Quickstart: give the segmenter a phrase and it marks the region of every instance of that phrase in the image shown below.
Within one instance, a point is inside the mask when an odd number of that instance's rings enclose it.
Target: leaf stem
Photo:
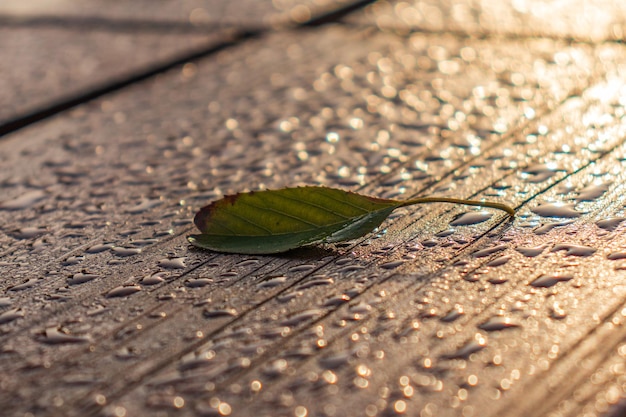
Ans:
[[[515,209],[505,204],[493,202],[486,201],[470,200],[451,198],[443,197],[423,197],[409,200],[402,202],[402,207],[418,204],[427,203],[450,203],[467,205],[485,207],[497,209],[507,212],[512,218],[515,214]]]

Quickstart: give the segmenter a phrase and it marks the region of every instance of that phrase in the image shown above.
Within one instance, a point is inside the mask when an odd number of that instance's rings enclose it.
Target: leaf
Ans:
[[[375,198],[337,189],[314,186],[242,193],[225,197],[202,208],[195,216],[194,222],[202,234],[188,236],[189,242],[196,246],[219,252],[247,254],[269,254],[283,252],[306,245],[339,242],[359,238],[376,228],[397,208],[420,203],[445,202],[490,207],[503,210],[513,216],[515,211],[504,204],[438,197],[413,199],[404,201]]]

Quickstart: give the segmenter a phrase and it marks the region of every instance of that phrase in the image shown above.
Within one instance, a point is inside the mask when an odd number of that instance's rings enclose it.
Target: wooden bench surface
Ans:
[[[625,234],[626,88],[625,7],[619,4],[551,5],[532,1],[473,5],[470,1],[359,2],[355,1],[302,2],[188,1],[181,5],[92,1],[76,9],[59,0],[56,7],[27,7],[11,1],[0,7],[0,135],[0,404],[6,416],[458,416],[620,416],[625,412],[626,238]],[[518,210],[514,220],[495,210],[436,204],[398,209],[375,233],[345,244],[305,248],[277,256],[223,255],[190,247],[194,212],[211,201],[236,192],[307,184],[326,185],[375,196],[401,199],[429,195],[491,200],[510,204]]]

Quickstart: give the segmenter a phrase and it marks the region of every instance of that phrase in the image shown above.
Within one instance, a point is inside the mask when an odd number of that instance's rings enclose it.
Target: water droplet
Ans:
[[[482,337],[478,337],[470,341],[465,345],[454,352],[450,354],[442,356],[445,359],[468,359],[472,354],[477,352],[485,348],[487,344],[486,339]]]
[[[464,226],[478,224],[484,222],[488,220],[492,217],[492,213],[485,211],[473,211],[462,214],[454,219],[450,224],[452,226]]]
[[[138,285],[128,285],[126,286],[120,286],[113,289],[109,291],[106,295],[107,298],[121,297],[125,297],[141,291],[141,287]]]
[[[42,227],[26,227],[8,233],[12,236],[17,239],[33,239],[41,236],[47,233],[46,228]]]
[[[180,360],[178,368],[182,372],[189,370],[214,364],[213,360],[216,355],[215,351],[211,350],[195,353],[191,353],[184,356]]]
[[[576,202],[593,201],[600,197],[607,191],[609,187],[612,183],[604,183],[602,184],[593,184],[586,187],[581,190],[576,198]]]
[[[613,218],[605,219],[597,221],[596,224],[599,228],[609,231],[613,231],[617,229],[617,228],[626,218],[620,217],[615,217]]]
[[[565,244],[558,244],[550,251],[552,252],[565,251],[567,256],[577,256],[584,257],[593,255],[597,250],[593,248],[588,246],[581,245]]]
[[[0,308],[3,308],[8,307],[12,305],[12,302],[10,298],[8,297],[0,297]]]
[[[185,281],[185,285],[188,287],[193,288],[200,288],[208,285],[214,282],[213,278],[204,277],[200,277],[198,278],[191,278]]]
[[[350,352],[344,352],[330,356],[325,357],[320,359],[319,363],[322,368],[329,369],[333,369],[331,370],[337,369],[349,362],[352,356]]]
[[[15,308],[6,311],[0,314],[0,324],[3,324],[8,323],[19,318],[21,318],[25,315],[23,311],[19,308]]]
[[[324,310],[318,309],[309,309],[296,314],[285,320],[280,323],[283,326],[296,326],[300,324],[310,320],[310,319],[315,318],[323,314]]]
[[[85,251],[86,253],[91,254],[95,254],[110,250],[114,245],[110,243],[105,243],[107,244],[100,244],[92,246]]]
[[[574,223],[574,220],[567,220],[567,221],[551,223],[545,224],[541,226],[536,228],[533,232],[537,235],[543,235],[548,233],[555,228],[560,227],[566,226],[571,224]]]
[[[39,281],[39,279],[33,278],[32,278],[22,283],[8,288],[8,291],[12,291],[12,292],[25,290],[31,288],[36,285]]]
[[[559,303],[555,302],[549,309],[551,317],[559,320],[564,319],[567,315],[566,311],[561,307]]]
[[[530,210],[536,214],[543,217],[550,217],[573,218],[581,217],[581,213],[574,209],[575,204],[558,203],[545,203],[547,204],[542,204]]]
[[[300,264],[302,265],[297,265],[288,269],[291,272],[305,272],[311,270],[315,267],[315,265],[309,264]]]
[[[626,252],[622,252],[624,251],[620,252],[613,252],[607,255],[607,259],[611,260],[615,260],[626,259]]]
[[[157,285],[165,281],[165,277],[167,276],[167,273],[163,272],[157,272],[150,275],[148,275],[142,278],[140,282],[141,285],[146,285],[150,286],[153,285]]]
[[[551,287],[561,282],[565,282],[573,279],[573,275],[553,275],[543,274],[530,283],[531,286],[536,287],[541,287],[546,288]]]
[[[93,280],[100,277],[98,276],[99,275],[82,272],[80,272],[69,277],[67,281],[69,285],[77,285],[85,283]]]
[[[0,203],[0,210],[19,210],[28,208],[32,206],[46,197],[47,195],[44,191],[40,190],[32,190],[21,195],[11,200]]]
[[[277,301],[281,303],[285,303],[289,302],[302,295],[304,293],[301,291],[291,291],[279,295],[276,297]]]
[[[436,237],[442,238],[447,237],[455,233],[455,229],[448,229],[444,230],[435,234]]]
[[[232,317],[236,316],[237,315],[237,311],[235,309],[231,308],[225,308],[223,309],[205,309],[203,312],[203,316],[206,318]]]
[[[239,267],[243,267],[255,265],[259,263],[259,260],[257,259],[249,259],[237,263],[235,266]]]
[[[264,366],[261,372],[268,377],[275,378],[282,374],[286,372],[288,368],[288,362],[284,359],[277,359]]]
[[[87,335],[77,336],[69,334],[65,330],[63,331],[56,327],[50,327],[45,330],[44,335],[37,339],[43,342],[49,344],[81,343],[87,343],[91,342],[91,338]]]
[[[186,266],[184,262],[186,258],[187,257],[177,257],[175,258],[168,258],[162,259],[158,261],[158,266],[163,268],[170,269],[182,269],[186,268]]]
[[[131,214],[138,214],[151,209],[163,203],[160,199],[145,199],[140,203],[133,207],[125,211],[128,213]]]
[[[135,255],[141,253],[141,249],[137,248],[136,248],[114,247],[110,249],[112,250],[112,251],[116,256],[123,257],[127,257]]]
[[[507,263],[511,258],[511,257],[507,255],[503,255],[496,258],[487,263],[486,266],[491,267],[495,267],[503,265]]]
[[[152,238],[143,238],[145,239],[140,239],[131,241],[130,244],[135,247],[143,247],[152,245],[158,242],[158,239]]]
[[[495,316],[478,326],[480,329],[488,331],[497,331],[509,328],[516,327],[520,326],[519,322],[509,317],[501,316]]]
[[[344,294],[341,295],[332,297],[323,303],[322,307],[337,307],[351,300],[352,299],[348,296]]]
[[[474,252],[472,256],[476,258],[480,258],[489,256],[493,254],[507,249],[507,245],[498,245],[496,246],[484,249]]]
[[[301,284],[295,288],[295,291],[300,291],[308,289],[313,287],[320,286],[329,285],[335,282],[334,281],[333,278],[321,276],[314,276],[309,280]]]
[[[283,276],[279,277],[277,277],[269,279],[258,284],[256,287],[260,289],[265,288],[271,288],[279,286],[283,284],[287,281],[287,278]]]
[[[395,260],[397,261],[392,261],[384,263],[380,265],[379,264],[380,268],[385,269],[394,269],[400,266],[406,262],[403,260]]]
[[[453,309],[444,316],[440,318],[441,321],[446,322],[452,322],[456,320],[465,314],[463,308],[459,306]]]
[[[63,266],[70,266],[75,265],[83,261],[84,259],[84,257],[80,255],[75,255],[77,256],[71,256],[64,260],[62,263]]]
[[[523,170],[523,176],[526,181],[530,183],[537,183],[545,181],[555,175],[559,171],[555,164],[537,164],[528,167]]]

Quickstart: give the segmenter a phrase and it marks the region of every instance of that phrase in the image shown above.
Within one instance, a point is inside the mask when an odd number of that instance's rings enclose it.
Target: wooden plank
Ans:
[[[75,4],[62,0],[34,0],[27,3],[12,1],[0,3],[0,15],[25,22],[44,24],[53,22],[60,18],[73,23],[90,22],[95,24],[119,27],[125,24],[139,25],[148,28],[153,24],[168,24],[178,27],[213,29],[217,26],[244,26],[249,29],[288,26],[304,23],[312,19],[336,12],[344,8],[350,8],[368,1],[348,0],[326,0],[322,1],[310,0],[301,1],[285,0],[278,1],[232,0],[187,0],[175,2],[160,2],[157,6],[149,0],[138,0],[131,3],[117,0],[110,1],[94,0]]]
[[[7,137],[1,144],[0,180],[5,190],[1,243],[5,322],[0,325],[0,400],[9,414],[62,415],[137,414],[330,415],[396,413],[447,415],[494,413],[519,402],[533,386],[529,404],[545,403],[547,415],[578,380],[569,377],[578,357],[587,355],[585,341],[606,340],[594,363],[616,352],[621,329],[598,325],[617,315],[625,298],[613,289],[621,274],[606,256],[622,247],[620,229],[599,235],[595,220],[622,215],[623,116],[619,102],[623,83],[610,77],[625,53],[620,45],[592,46],[541,40],[503,40],[420,34],[407,37],[336,27],[268,36],[195,63],[192,75],[178,69]],[[480,223],[453,227],[453,234],[443,233],[466,208],[437,205],[401,211],[378,233],[350,245],[300,251],[277,257],[221,256],[189,248],[183,237],[192,230],[188,220],[208,199],[246,188],[279,187],[296,183],[322,183],[379,195],[432,194],[494,199],[520,206],[520,216],[510,225],[499,212]],[[541,235],[535,229],[547,221],[530,212],[541,201],[575,201],[577,192],[598,178],[608,185],[605,193],[590,202],[577,203],[582,216]],[[568,257],[555,243],[590,245],[596,251],[588,256]],[[547,402],[547,366],[563,370],[553,377],[564,389]],[[563,273],[563,281],[546,288],[527,285],[541,274]],[[515,248],[547,244],[539,257],[526,257]],[[519,326],[497,331],[502,322],[488,322],[501,314]],[[584,279],[600,267],[599,280]],[[142,250],[136,254],[106,245]]]
[[[139,74],[152,71],[169,63],[207,50],[231,39],[234,32],[225,30],[206,34],[156,33],[135,31],[123,32],[100,31],[66,28],[61,24],[56,27],[34,28],[28,25],[0,27],[0,48],[3,58],[0,63],[0,87],[3,92],[0,102],[0,125],[30,114],[34,114],[93,91],[118,84]]]
[[[545,2],[538,0],[522,2],[492,0],[477,2],[466,0],[443,1],[429,0],[417,0],[402,2],[392,0],[377,2],[367,7],[364,12],[348,16],[347,22],[360,25],[375,25],[383,30],[407,33],[414,30],[440,32],[455,32],[480,36],[485,34],[511,36],[535,36],[598,42],[609,40],[623,41],[626,16],[626,7],[623,3],[610,1],[588,2],[581,0],[565,2]]]

